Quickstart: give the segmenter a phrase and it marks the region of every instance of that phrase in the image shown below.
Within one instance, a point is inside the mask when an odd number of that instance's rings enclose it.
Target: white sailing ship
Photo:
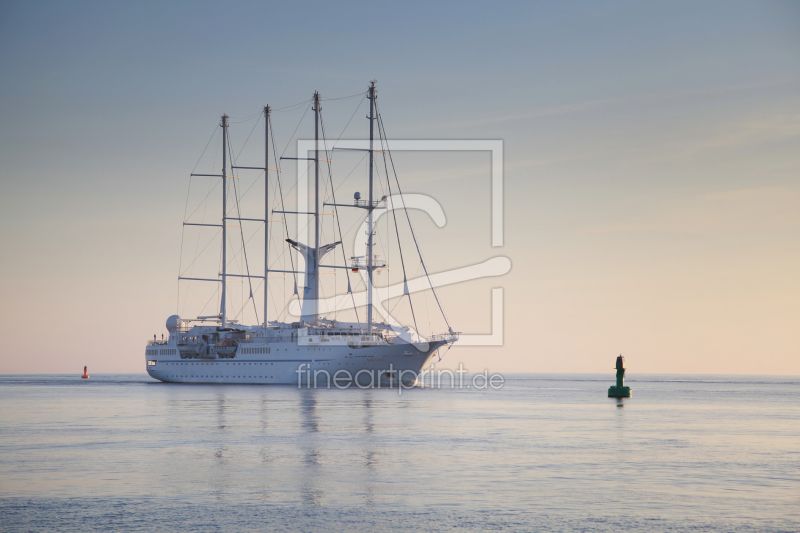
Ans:
[[[320,95],[314,94],[312,107],[315,116],[314,185],[314,212],[269,211],[270,176],[280,170],[269,166],[270,108],[265,106],[265,167],[239,167],[229,164],[228,116],[222,116],[222,171],[220,175],[192,174],[222,179],[222,219],[219,224],[199,224],[184,222],[185,226],[213,226],[221,229],[221,271],[216,278],[179,277],[191,283],[219,283],[219,314],[188,319],[174,314],[166,320],[167,336],[149,341],[146,350],[146,368],[150,376],[163,382],[186,383],[292,384],[321,387],[358,385],[362,386],[413,385],[429,360],[441,348],[457,341],[458,337],[442,314],[448,330],[445,334],[422,337],[417,330],[388,321],[379,323],[373,320],[374,273],[387,265],[373,253],[376,211],[387,208],[386,196],[376,200],[373,185],[374,153],[374,140],[375,125],[381,126],[376,111],[376,88],[373,80],[364,96],[369,99],[369,193],[364,201],[356,191],[352,204],[324,203],[334,209],[349,207],[366,211],[367,235],[366,256],[350,258],[350,265],[321,264],[323,258],[341,244],[341,229],[339,242],[321,244],[320,217],[320,166],[320,150]],[[263,275],[229,272],[227,228],[230,222],[260,222],[266,225],[282,222],[269,220],[271,215],[308,215],[313,225],[313,243],[302,243],[288,238],[284,240],[304,259],[304,271],[270,268],[268,233],[265,226],[264,263]],[[350,291],[350,273],[364,273],[367,294],[366,321],[344,322],[324,317],[320,310],[320,268],[343,269],[347,274]],[[294,292],[302,302],[300,321],[268,321],[269,273],[303,275],[302,296],[298,294],[296,281]],[[262,281],[264,296],[263,320],[254,325],[244,325],[229,316],[227,308],[229,278]],[[243,218],[238,212],[239,191],[228,183],[235,179],[232,169],[262,170],[265,178],[264,218]],[[427,270],[420,254],[420,261],[427,277]],[[275,168],[279,165],[272,146]],[[434,288],[429,285],[441,310]],[[407,289],[402,297],[412,298]],[[406,285],[405,263],[402,276]],[[234,194],[234,202],[229,201],[229,194]]]

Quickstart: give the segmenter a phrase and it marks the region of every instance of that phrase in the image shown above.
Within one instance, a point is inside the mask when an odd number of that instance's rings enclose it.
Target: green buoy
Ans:
[[[631,392],[630,387],[624,386],[624,375],[625,371],[624,364],[624,359],[621,355],[616,358],[616,385],[608,388],[608,397],[614,397],[619,398],[631,396]]]

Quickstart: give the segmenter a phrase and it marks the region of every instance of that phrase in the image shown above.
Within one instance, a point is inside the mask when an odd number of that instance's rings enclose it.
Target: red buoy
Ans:
[[[87,370],[87,366],[84,366],[84,372],[81,378],[89,378],[90,376],[88,374]]]

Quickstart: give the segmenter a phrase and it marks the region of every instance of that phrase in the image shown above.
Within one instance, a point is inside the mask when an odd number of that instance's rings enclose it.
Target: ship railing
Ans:
[[[452,332],[454,333],[434,334],[428,337],[428,341],[446,341],[446,342],[458,340],[461,332]]]
[[[385,208],[387,203],[385,198],[380,199],[372,201],[372,207],[377,209],[378,208]],[[369,201],[365,199],[355,199],[353,205],[359,207],[369,207],[370,205]]]
[[[367,345],[371,345],[385,342],[390,343],[388,338],[381,334],[373,334],[371,335],[365,334],[346,338],[348,345],[352,346]]]
[[[292,340],[296,338],[296,336],[293,337],[291,334],[287,333],[286,335],[276,336],[270,336],[265,339],[263,336],[259,337],[255,337],[240,339],[236,340],[237,344],[251,344],[255,343],[259,344],[270,343],[268,344],[279,342],[287,342]]]
[[[169,340],[165,339],[163,340],[148,340],[147,343],[148,346],[165,345],[169,344]]]
[[[361,256],[356,257],[351,257],[351,269],[355,271],[358,270],[363,270],[367,269],[369,265],[368,258]],[[373,254],[373,258],[372,265],[373,269],[383,268],[386,267],[386,262],[380,259],[377,255]]]
[[[288,331],[285,335],[281,335],[277,336],[271,335],[266,337],[261,334],[251,334],[245,337],[235,339],[237,343],[242,344],[249,344],[253,343],[262,344],[266,342],[275,342],[275,339],[288,338],[292,335]]]

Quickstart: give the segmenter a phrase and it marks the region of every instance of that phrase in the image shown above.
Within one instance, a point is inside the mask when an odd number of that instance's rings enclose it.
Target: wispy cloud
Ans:
[[[499,115],[488,116],[467,120],[447,122],[439,122],[426,125],[426,129],[452,129],[472,127],[546,117],[581,113],[625,105],[665,102],[690,98],[715,96],[736,93],[741,93],[777,87],[800,87],[800,82],[793,80],[782,80],[714,88],[677,91],[668,91],[645,94],[590,100],[554,106],[542,107]]]

